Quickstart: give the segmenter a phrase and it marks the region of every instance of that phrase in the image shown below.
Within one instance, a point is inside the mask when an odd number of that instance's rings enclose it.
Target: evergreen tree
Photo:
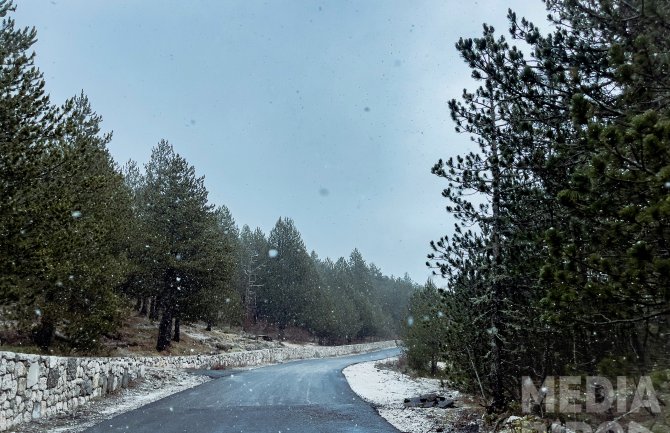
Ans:
[[[240,233],[240,248],[238,266],[239,266],[238,277],[238,292],[244,308],[244,327],[247,329],[257,322],[258,314],[258,309],[261,302],[267,303],[267,298],[260,299],[258,294],[261,294],[266,281],[267,265],[269,258],[269,246],[265,235],[259,227],[253,233],[248,225],[244,225]]]
[[[404,321],[403,334],[403,341],[407,349],[408,365],[418,371],[428,371],[434,376],[437,372],[437,362],[441,360],[443,356],[442,350],[446,339],[446,322],[440,294],[434,284],[429,280],[424,287],[413,293],[409,301],[408,314]]]
[[[314,271],[313,266],[301,236],[292,220],[288,218],[280,218],[275,225],[268,238],[269,252],[269,259],[267,263],[267,282],[262,291],[264,301],[259,307],[259,314],[274,323],[282,330],[288,326],[305,326],[309,309],[317,294],[313,279]]]
[[[2,20],[0,31],[0,144],[0,240],[0,293],[6,302],[15,301],[29,293],[36,282],[35,273],[43,269],[36,253],[39,242],[40,230],[36,218],[45,212],[37,198],[41,190],[41,181],[49,172],[51,168],[46,161],[52,142],[58,135],[58,119],[61,114],[50,102],[44,88],[45,84],[41,73],[34,65],[35,53],[30,51],[36,40],[35,28],[16,29],[15,21],[9,16],[15,7],[11,0],[1,0],[0,5],[0,16]]]
[[[155,290],[151,283],[151,275],[149,274],[151,257],[148,246],[149,238],[145,226],[147,222],[145,213],[147,208],[146,195],[146,178],[135,161],[129,160],[122,168],[125,183],[131,197],[131,203],[132,217],[127,225],[125,238],[126,244],[126,253],[129,259],[126,280],[122,286],[123,293],[127,296],[136,299],[135,309],[142,316],[149,316],[153,319],[157,318],[157,307]]]
[[[146,199],[145,226],[149,240],[146,246],[151,258],[149,272],[152,280],[144,282],[154,285],[161,313],[157,343],[157,350],[161,351],[167,348],[172,337],[173,320],[177,339],[179,334],[179,324],[183,313],[187,311],[190,303],[197,299],[197,294],[210,282],[208,276],[214,268],[213,257],[209,256],[212,243],[210,237],[215,226],[211,205],[207,201],[207,193],[203,177],[196,177],[194,168],[187,163],[185,159],[175,153],[171,145],[163,140],[152,151],[151,160],[146,166]]]
[[[41,313],[38,327],[34,331],[35,340],[41,347],[49,347],[57,324],[63,324],[62,329],[70,346],[77,349],[89,350],[95,348],[100,335],[114,330],[118,326],[122,311],[117,289],[125,278],[128,264],[125,252],[126,229],[131,218],[130,197],[123,181],[106,147],[111,139],[111,134],[100,135],[101,117],[92,111],[88,100],[83,94],[68,101],[64,110],[68,114],[60,126],[63,132],[49,156],[52,168],[42,181],[41,204],[47,208],[49,213],[39,217],[42,233],[38,252],[44,267],[43,273],[35,275],[43,284],[35,286],[30,298],[28,316],[38,307]]]
[[[206,258],[210,262],[207,266],[207,271],[203,276],[202,288],[198,293],[197,300],[190,302],[191,318],[204,320],[207,324],[207,329],[211,331],[212,325],[223,323],[241,323],[242,306],[240,297],[234,286],[236,280],[237,260],[239,256],[238,235],[234,219],[226,206],[220,206],[214,211],[209,244],[208,242]]]
[[[670,7],[662,2],[631,1],[617,5],[609,1],[598,5],[583,1],[574,1],[567,5],[549,2],[556,27],[567,36],[569,51],[581,72],[573,79],[579,87],[570,102],[570,120],[582,153],[557,197],[572,219],[571,228],[555,228],[547,232],[547,240],[552,252],[552,259],[543,269],[543,277],[550,287],[545,303],[558,307],[555,314],[547,314],[561,324],[572,323],[598,336],[593,339],[599,353],[608,353],[591,360],[603,365],[615,359],[625,368],[644,371],[660,359],[667,358],[668,346],[662,335],[667,332],[670,315],[670,298],[668,294],[668,216],[666,207],[668,170],[667,108],[668,59],[662,54],[667,52],[670,41],[661,30],[670,24]],[[561,148],[563,157],[570,154]]]
[[[591,372],[623,359],[632,360],[640,372],[668,348],[661,338],[667,328],[669,309],[665,268],[667,228],[665,211],[667,151],[666,137],[667,63],[667,38],[657,29],[667,27],[669,8],[663,3],[638,1],[626,2],[577,0],[573,1],[546,1],[555,30],[543,36],[537,26],[509,12],[511,37],[532,47],[529,59],[485,25],[483,38],[459,40],[457,48],[471,69],[473,78],[484,83],[474,93],[464,92],[462,104],[454,101],[449,105],[458,129],[475,137],[480,151],[438,163],[432,171],[451,182],[443,195],[453,203],[447,209],[461,221],[452,237],[433,243],[434,253],[429,256],[450,284],[443,297],[450,331],[445,341],[445,356],[467,385],[491,397],[490,409],[501,410],[509,399],[518,398],[518,385],[503,378]],[[458,351],[468,346],[467,354]]]

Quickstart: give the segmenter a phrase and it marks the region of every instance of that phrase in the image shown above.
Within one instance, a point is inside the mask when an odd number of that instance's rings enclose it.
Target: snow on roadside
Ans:
[[[80,432],[92,426],[121,414],[138,408],[176,393],[197,386],[212,379],[208,377],[192,375],[183,370],[169,369],[147,368],[145,378],[140,382],[130,388],[122,389],[117,393],[81,406],[72,414],[57,416],[49,418],[15,426],[10,432],[19,433],[72,433]]]
[[[457,408],[451,409],[427,408],[405,408],[403,402],[404,398],[416,397],[422,394],[437,393],[443,396],[457,400],[460,395],[458,391],[441,388],[439,379],[418,378],[414,379],[395,371],[377,368],[377,364],[396,361],[397,357],[381,361],[374,361],[357,364],[345,368],[343,372],[352,390],[362,398],[372,404],[382,417],[402,432],[417,433],[448,431],[445,427],[446,418],[450,415],[460,417],[462,410],[467,408],[457,402]]]

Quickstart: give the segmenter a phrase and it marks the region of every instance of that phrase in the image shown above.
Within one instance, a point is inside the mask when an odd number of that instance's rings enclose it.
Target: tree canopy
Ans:
[[[607,374],[648,371],[660,360],[668,360],[667,334],[670,311],[668,260],[668,161],[667,58],[670,9],[665,2],[635,1],[546,0],[551,30],[545,35],[539,27],[509,11],[509,37],[517,47],[486,24],[481,37],[458,40],[456,47],[479,87],[448,104],[458,132],[470,135],[479,149],[440,161],[431,170],[448,184],[442,195],[449,201],[447,209],[458,221],[452,235],[433,242],[428,264],[447,280],[441,299],[447,317],[441,357],[447,359],[453,374],[474,392],[485,391],[490,410],[500,410],[519,397],[519,377],[530,376],[540,381],[546,376],[596,372]]]

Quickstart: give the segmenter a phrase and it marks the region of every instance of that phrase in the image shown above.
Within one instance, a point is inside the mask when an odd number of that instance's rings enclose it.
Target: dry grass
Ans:
[[[226,327],[222,328],[214,327],[211,331],[207,331],[204,323],[182,324],[179,342],[172,342],[168,349],[160,354],[165,355],[187,355],[210,354],[281,347],[282,343],[276,339],[266,341],[252,333],[247,333],[238,328]],[[111,357],[120,356],[154,356],[159,353],[155,350],[158,328],[158,323],[145,317],[132,314],[127,316],[120,328],[112,334],[103,336],[100,340],[100,349],[96,352],[87,355],[107,356]],[[21,336],[9,329],[2,329],[0,333],[0,351],[6,351],[26,353],[45,353],[38,348],[25,336]],[[58,355],[78,355],[64,347],[60,347],[57,341],[47,354]],[[273,335],[265,332],[258,332],[263,335]]]

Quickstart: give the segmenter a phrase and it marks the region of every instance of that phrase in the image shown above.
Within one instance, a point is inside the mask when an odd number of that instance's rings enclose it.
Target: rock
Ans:
[[[423,402],[434,401],[438,400],[439,397],[438,394],[434,393],[430,393],[428,394],[424,394],[419,397],[420,401]]]
[[[101,391],[101,395],[105,395],[107,392],[107,376],[105,375],[101,375],[99,380]]]
[[[57,369],[58,368],[50,368],[47,377],[47,384],[46,382],[47,389],[51,389],[56,387],[58,385],[58,381],[60,377],[60,375]]]
[[[38,362],[32,362],[28,369],[27,377],[27,381],[26,385],[28,389],[38,384],[40,373],[40,367]]]
[[[429,408],[433,407],[442,408],[450,408],[454,407],[455,401],[440,395],[433,393],[430,394],[425,394],[418,397],[409,398],[405,398],[403,403],[405,407],[414,407]]]
[[[27,379],[24,377],[20,377],[18,380],[18,387],[17,392],[20,394],[24,394],[27,386]]]
[[[11,374],[5,374],[2,378],[0,386],[0,389],[4,391],[5,390],[9,390],[12,386],[13,378]]]
[[[436,407],[441,408],[453,408],[455,404],[454,400],[448,399],[445,399],[438,401]]]
[[[18,377],[23,377],[26,373],[25,365],[21,362],[16,362],[15,367],[15,376]]]
[[[80,394],[80,396],[87,396],[92,394],[93,392],[93,387],[92,382],[90,379],[86,379],[81,385]]]
[[[467,425],[460,428],[459,431],[461,433],[478,433],[479,431],[479,426],[476,422],[472,422]]]
[[[418,397],[413,397],[415,398],[405,398],[404,401],[404,407],[419,407],[421,404],[422,403]]]
[[[107,393],[111,393],[117,389],[117,378],[111,373],[110,373],[107,379]]]
[[[7,390],[8,394],[8,398],[12,399],[13,398],[16,396],[18,389],[18,383],[16,380],[12,380],[10,384],[10,388]]]
[[[69,358],[67,362],[66,373],[67,375],[67,379],[70,381],[74,380],[77,376],[77,362],[75,358]]]

